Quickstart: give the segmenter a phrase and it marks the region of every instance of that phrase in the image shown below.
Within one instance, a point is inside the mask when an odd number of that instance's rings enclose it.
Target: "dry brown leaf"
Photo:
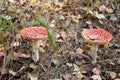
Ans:
[[[87,60],[91,60],[90,57],[84,54],[83,53],[84,50],[81,48],[79,48],[76,50],[77,56],[81,56],[87,59]]]
[[[63,78],[66,80],[70,80],[71,76],[72,78],[71,74],[67,74],[69,73],[65,74],[64,73]]]
[[[20,53],[13,52],[13,54],[12,59],[15,60],[19,60],[21,58],[29,58],[30,56],[30,54]]]
[[[80,56],[83,52],[83,49],[79,48],[76,50],[76,54],[77,52]]]
[[[3,57],[4,56],[4,52],[0,52],[0,57]]]
[[[120,73],[118,73],[119,78],[120,77]]]
[[[68,40],[72,39],[75,35],[75,33],[71,32],[72,33],[67,33],[67,40]]]
[[[75,57],[79,55],[77,53],[73,51],[69,51],[68,55],[70,56],[74,56]]]
[[[46,50],[42,47],[40,47],[39,50],[40,52],[44,53],[45,51]]]
[[[3,64],[3,60],[0,56],[0,72],[1,72]]]
[[[0,51],[4,51],[4,49],[5,49],[3,45],[5,44],[0,44]]]
[[[64,40],[66,40],[67,36],[67,33],[64,31],[60,31],[61,35]]]
[[[7,73],[7,69],[5,68],[1,68],[0,73],[1,71],[1,75],[3,75]]]
[[[30,54],[21,53],[19,56],[19,57],[26,58],[30,58]]]
[[[12,59],[17,61],[17,60],[21,59],[19,57],[19,54],[15,52],[14,52],[12,56]]]

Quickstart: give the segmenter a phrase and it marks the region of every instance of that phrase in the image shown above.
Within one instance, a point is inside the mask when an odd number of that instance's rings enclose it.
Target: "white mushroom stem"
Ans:
[[[33,58],[34,62],[38,62],[39,60],[39,47],[40,45],[39,40],[33,40],[32,47],[33,51],[32,56],[32,60]]]
[[[97,59],[96,61],[97,57],[97,55],[98,45],[94,44],[93,44],[91,48],[92,53],[91,54],[92,59],[93,59],[92,63],[96,63]]]

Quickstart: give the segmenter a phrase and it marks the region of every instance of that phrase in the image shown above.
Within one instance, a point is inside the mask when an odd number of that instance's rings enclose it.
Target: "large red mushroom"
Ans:
[[[46,28],[42,27],[27,27],[29,28],[25,28],[20,31],[21,36],[25,38],[29,39],[33,41],[32,45],[33,53],[32,58],[34,61],[35,62],[39,61],[39,47],[40,45],[39,40],[47,37],[48,35],[46,31]]]
[[[103,29],[90,29],[82,31],[82,36],[88,43],[92,44],[91,51],[92,49],[92,53],[93,63],[97,63],[96,62],[97,53],[98,45],[108,44],[111,39],[112,39],[112,35],[107,31]]]

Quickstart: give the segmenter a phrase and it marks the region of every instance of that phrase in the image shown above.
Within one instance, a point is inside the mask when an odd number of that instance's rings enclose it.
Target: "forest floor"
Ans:
[[[1,0],[0,3],[0,74],[0,80],[120,80],[120,0],[104,0],[106,1],[98,0],[43,0]],[[103,45],[99,45],[97,53],[98,55],[97,59],[97,63],[92,63],[92,59],[90,55],[91,54],[91,44],[87,43],[82,37],[81,32],[85,29],[90,29],[93,28],[101,28],[111,33],[113,39],[109,43],[107,48]],[[48,27],[48,33],[50,31],[49,38],[40,41],[40,61],[35,63],[32,59],[32,50],[31,45],[32,41],[27,39],[22,38],[20,34],[20,30],[26,27],[30,27],[33,26],[41,26]]]

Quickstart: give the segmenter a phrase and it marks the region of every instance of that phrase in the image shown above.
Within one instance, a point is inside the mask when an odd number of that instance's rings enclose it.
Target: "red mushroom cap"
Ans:
[[[82,31],[82,37],[88,42],[92,44],[95,44],[100,45],[106,43],[107,43],[112,39],[112,35],[107,31],[102,29],[88,29],[90,30],[86,30]]]
[[[27,27],[29,28],[25,28],[20,31],[20,33],[24,38],[33,39],[31,40],[36,40],[40,39],[45,38],[48,36],[46,30],[46,28],[42,27]]]

